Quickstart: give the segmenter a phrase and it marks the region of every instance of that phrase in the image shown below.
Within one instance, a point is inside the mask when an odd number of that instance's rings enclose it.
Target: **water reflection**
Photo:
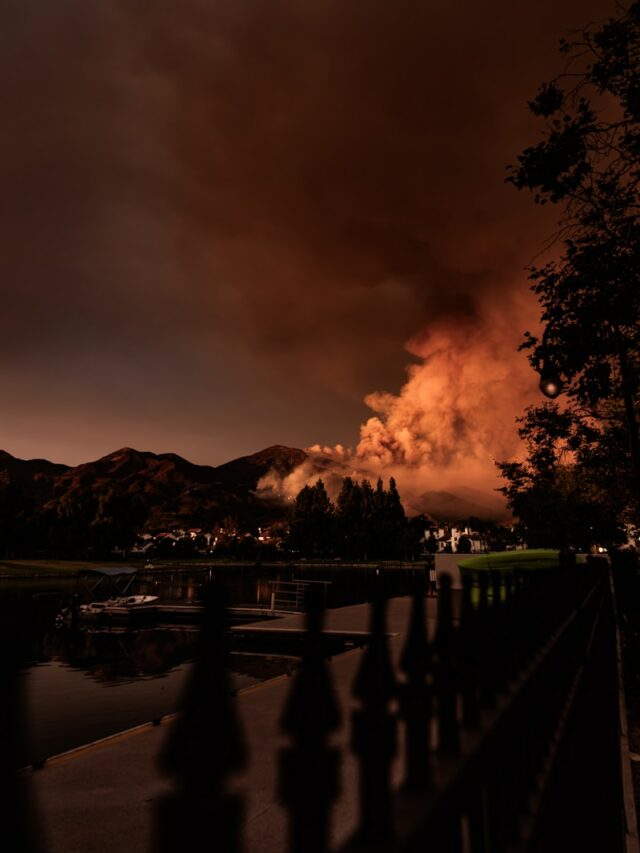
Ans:
[[[117,628],[108,631],[60,629],[45,636],[46,653],[45,657],[84,671],[99,681],[112,681],[124,678],[161,675],[195,657],[197,643],[197,632],[187,629],[171,630],[147,629],[132,631]]]
[[[21,765],[33,762],[176,711],[183,687],[197,652],[198,635],[196,626],[140,626],[136,630],[115,626],[108,630],[55,628],[55,617],[76,590],[76,581],[70,578],[0,581],[0,620],[10,612],[22,612],[19,631],[24,684],[27,700],[28,746],[20,757]],[[331,580],[328,606],[338,606],[368,600],[381,579],[374,567],[292,567],[231,566],[186,571],[138,572],[130,591],[136,594],[157,595],[162,601],[198,601],[206,583],[215,577],[226,585],[231,606],[269,606],[273,581],[303,577],[310,580]],[[298,660],[290,654],[266,654],[263,647],[229,655],[236,690],[293,670]],[[412,570],[389,573],[383,578],[386,594],[405,594],[424,569],[419,566]],[[83,600],[92,600],[87,586]]]
[[[26,752],[20,759],[23,766],[178,710],[182,692],[197,653],[199,633],[194,629],[177,629],[109,630],[61,630],[45,633],[42,639],[42,654],[24,672],[28,708],[29,740]],[[269,655],[232,653],[229,657],[235,688],[239,689],[293,670],[298,662],[294,658]]]
[[[129,628],[115,626],[108,630],[55,628],[55,617],[74,591],[75,583],[64,581],[39,583],[20,581],[2,585],[0,592],[0,618],[18,608],[24,615],[22,622],[23,691],[27,705],[27,743],[20,753],[19,764],[23,766],[176,711],[198,647],[198,629],[190,626]],[[229,660],[237,690],[292,670],[295,661],[273,655],[231,654]],[[201,593],[203,580],[201,576],[180,579],[168,578],[157,582],[143,578],[136,584],[142,590],[152,585],[166,599],[197,599]]]

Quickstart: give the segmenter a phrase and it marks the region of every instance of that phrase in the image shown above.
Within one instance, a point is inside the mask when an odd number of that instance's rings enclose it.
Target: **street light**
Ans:
[[[551,328],[547,325],[544,330],[540,347],[542,358],[542,362],[538,368],[540,377],[539,388],[544,395],[551,399],[557,398],[562,392],[564,388],[564,384],[561,377],[561,371],[557,364],[550,356],[548,350],[548,336]]]
[[[551,399],[554,399],[562,393],[563,388],[563,384],[558,374],[543,368],[539,384],[539,388],[543,394]]]

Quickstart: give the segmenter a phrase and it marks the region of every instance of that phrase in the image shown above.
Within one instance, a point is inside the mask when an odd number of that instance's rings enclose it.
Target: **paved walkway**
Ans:
[[[50,853],[144,853],[152,847],[154,804],[159,795],[171,790],[171,782],[160,775],[156,766],[156,755],[172,724],[167,720],[160,726],[139,728],[51,761],[41,770],[30,773],[45,849]],[[286,848],[286,815],[275,799],[278,748],[285,743],[279,731],[278,720],[292,680],[283,676],[238,693],[238,710],[243,723],[250,753],[249,769],[238,780],[238,788],[245,794],[245,853],[282,853]],[[357,811],[357,768],[347,748],[349,729],[350,690],[363,650],[355,650],[335,657],[329,664],[345,721],[336,739],[343,748],[342,793],[334,812],[334,844],[342,841],[354,828]],[[326,628],[336,630],[364,630],[368,629],[369,611],[368,605],[358,605],[327,612]],[[388,610],[388,630],[392,635],[390,644],[392,654],[396,659],[401,649],[408,618],[410,599],[390,599]],[[294,615],[277,621],[281,627],[300,627],[303,623],[302,616]],[[427,599],[427,611],[430,628],[435,624],[436,599]],[[396,761],[395,774],[401,770]]]

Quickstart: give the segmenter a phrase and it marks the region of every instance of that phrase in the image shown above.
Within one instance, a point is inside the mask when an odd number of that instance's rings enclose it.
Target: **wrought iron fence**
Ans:
[[[357,830],[340,851],[431,851],[443,853],[500,853],[510,851],[625,850],[625,833],[620,785],[614,629],[610,588],[604,561],[592,560],[585,566],[566,566],[546,572],[466,576],[460,618],[454,621],[450,578],[442,578],[435,637],[429,642],[424,611],[424,585],[416,592],[398,673],[392,667],[385,628],[385,601],[379,595],[371,606],[371,638],[354,683],[350,746],[359,764],[359,815]],[[176,778],[176,792],[158,804],[158,853],[202,850],[202,837],[216,838],[215,850],[241,850],[242,804],[237,795],[227,792],[227,779],[244,761],[243,745],[224,668],[223,613],[219,591],[212,591],[203,653],[180,718],[167,745],[162,763]],[[344,719],[321,650],[322,609],[317,601],[310,607],[304,659],[280,719],[290,744],[279,753],[279,798],[288,810],[290,853],[325,853],[329,848],[332,803],[339,797],[340,755],[330,738]],[[399,745],[398,728],[403,726],[404,781],[397,791],[391,785],[391,764]]]
[[[385,624],[385,599],[378,595],[372,603],[370,639],[352,687],[354,708],[340,708],[321,642],[323,614],[321,597],[310,599],[303,662],[282,711],[281,726],[289,742],[278,754],[279,780],[277,795],[289,813],[288,853],[328,853],[333,805],[340,795],[341,752],[332,742],[332,734],[348,719],[351,749],[359,765],[359,811],[356,831],[338,853],[362,851],[453,853],[510,853],[517,851],[624,851],[629,833],[622,804],[615,636],[611,592],[605,561],[594,559],[585,566],[562,566],[547,572],[479,574],[465,577],[459,618],[454,619],[450,578],[442,577],[435,634],[430,638],[426,625],[424,580],[416,591],[398,670],[392,665]],[[247,759],[230,679],[226,669],[226,621],[223,589],[214,584],[208,591],[200,657],[160,758],[162,767],[174,780],[174,790],[156,803],[155,853],[192,853],[209,850],[237,853],[242,850],[243,800],[228,782]],[[11,732],[19,716],[17,689],[4,702],[2,772],[5,785],[5,837],[11,850],[33,852],[23,790],[15,781]],[[403,750],[403,781],[397,789],[392,785],[391,764],[399,748]],[[4,684],[17,679],[13,661],[0,658]]]

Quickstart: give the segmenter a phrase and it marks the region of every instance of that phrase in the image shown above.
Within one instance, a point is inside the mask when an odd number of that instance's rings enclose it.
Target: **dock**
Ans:
[[[151,723],[48,760],[42,769],[26,772],[33,793],[44,847],[50,853],[111,853],[115,843],[119,853],[146,853],[152,849],[155,804],[159,797],[172,789],[171,780],[161,775],[155,759],[171,727],[173,716]],[[286,848],[286,814],[277,801],[277,752],[286,742],[279,728],[279,718],[292,683],[292,677],[281,676],[238,692],[237,705],[250,754],[249,768],[237,781],[237,788],[245,796],[245,814],[244,853],[279,853]],[[350,710],[353,705],[350,689],[363,653],[361,649],[356,648],[331,658],[328,664],[343,715],[343,725],[335,740],[344,746],[348,743]],[[346,750],[342,771],[342,791],[334,811],[334,843],[341,843],[354,828],[357,814],[357,767],[352,755]],[[369,605],[355,605],[327,611],[325,630],[330,633],[364,639],[368,631]],[[396,598],[389,601],[387,620],[391,654],[397,659],[401,650],[409,614],[410,598]],[[278,620],[278,630],[300,635],[304,628],[303,615],[295,614]],[[436,599],[426,599],[428,625],[433,629],[436,612]],[[268,630],[266,624],[236,626],[255,635]]]

